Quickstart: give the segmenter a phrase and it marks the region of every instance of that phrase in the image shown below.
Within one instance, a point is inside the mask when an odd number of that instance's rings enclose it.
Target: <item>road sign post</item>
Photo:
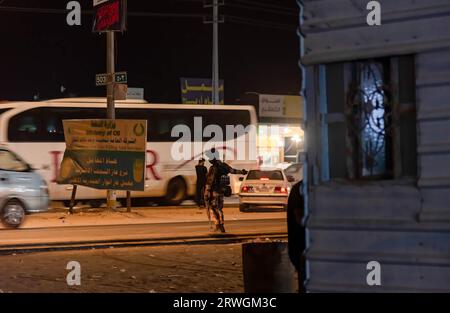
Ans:
[[[71,197],[69,208],[69,214],[73,215],[74,213],[75,199],[78,185],[77,187],[77,185],[73,185],[73,187]]]
[[[115,31],[126,31],[126,14],[127,0],[93,0],[95,16],[93,31],[97,33],[101,33],[106,32],[107,40],[106,48],[107,52],[107,70],[106,77],[97,75],[96,84],[100,83],[107,86],[107,118],[113,120],[115,119],[115,101],[114,94],[115,84],[118,83],[123,84],[126,80],[126,73],[115,73]],[[108,210],[114,210],[116,207],[116,192],[113,190],[107,190],[107,206]]]
[[[115,35],[113,31],[107,31],[107,72],[108,76],[112,76],[115,72]],[[114,90],[114,86],[115,82],[113,81],[107,83],[107,118],[113,120],[115,119],[115,111]],[[115,210],[117,205],[116,191],[112,190],[107,190],[107,210]]]
[[[95,17],[93,28],[93,33],[106,33],[106,44],[107,74],[96,74],[96,86],[107,86],[107,118],[110,120],[115,120],[115,84],[126,84],[127,80],[127,73],[123,72],[115,73],[115,31],[120,31],[122,32],[126,30],[127,0],[93,0],[93,4]],[[107,210],[115,210],[117,205],[117,198],[115,190],[107,190]],[[69,210],[72,215],[78,185],[74,184],[73,187]],[[131,192],[127,191],[128,205],[128,210],[132,210],[129,205]]]

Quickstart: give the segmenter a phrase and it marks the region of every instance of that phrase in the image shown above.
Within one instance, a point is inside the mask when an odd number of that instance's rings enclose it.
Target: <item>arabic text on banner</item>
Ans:
[[[60,167],[58,184],[66,184],[81,185],[98,189],[130,190],[143,191],[145,187],[145,155],[147,139],[147,121],[143,120],[63,120],[66,145],[66,151]]]

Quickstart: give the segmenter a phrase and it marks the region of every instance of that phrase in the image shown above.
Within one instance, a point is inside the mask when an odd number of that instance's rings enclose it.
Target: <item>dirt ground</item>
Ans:
[[[40,292],[75,292],[79,293],[92,292],[123,292],[128,293],[141,292],[145,293],[190,292],[237,293],[244,292],[243,281],[241,243],[230,245],[186,245],[79,251],[52,252],[28,254],[0,255],[0,293],[17,292],[35,293]],[[66,282],[66,277],[69,272],[66,267],[70,261],[78,261],[81,265],[81,286],[69,287]]]

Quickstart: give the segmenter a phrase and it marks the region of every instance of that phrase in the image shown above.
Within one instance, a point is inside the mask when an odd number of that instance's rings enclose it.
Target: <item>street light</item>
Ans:
[[[293,136],[291,140],[296,143],[298,144],[298,143],[302,142],[302,138],[298,135],[294,135],[296,136]]]

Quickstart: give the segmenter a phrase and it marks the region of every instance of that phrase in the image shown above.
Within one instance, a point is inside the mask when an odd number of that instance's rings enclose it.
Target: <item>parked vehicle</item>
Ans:
[[[8,227],[19,227],[23,221],[26,214],[36,212],[44,212],[48,210],[49,204],[49,197],[47,185],[40,175],[33,170],[30,165],[25,162],[17,155],[4,147],[0,147],[0,220]]]
[[[239,202],[240,211],[243,212],[247,211],[252,208],[262,208],[266,209],[273,208],[280,208],[286,210],[287,206],[290,189],[290,184],[286,176],[281,169],[276,169],[272,170],[266,169],[268,170],[251,170],[243,181],[239,197],[240,201]]]

